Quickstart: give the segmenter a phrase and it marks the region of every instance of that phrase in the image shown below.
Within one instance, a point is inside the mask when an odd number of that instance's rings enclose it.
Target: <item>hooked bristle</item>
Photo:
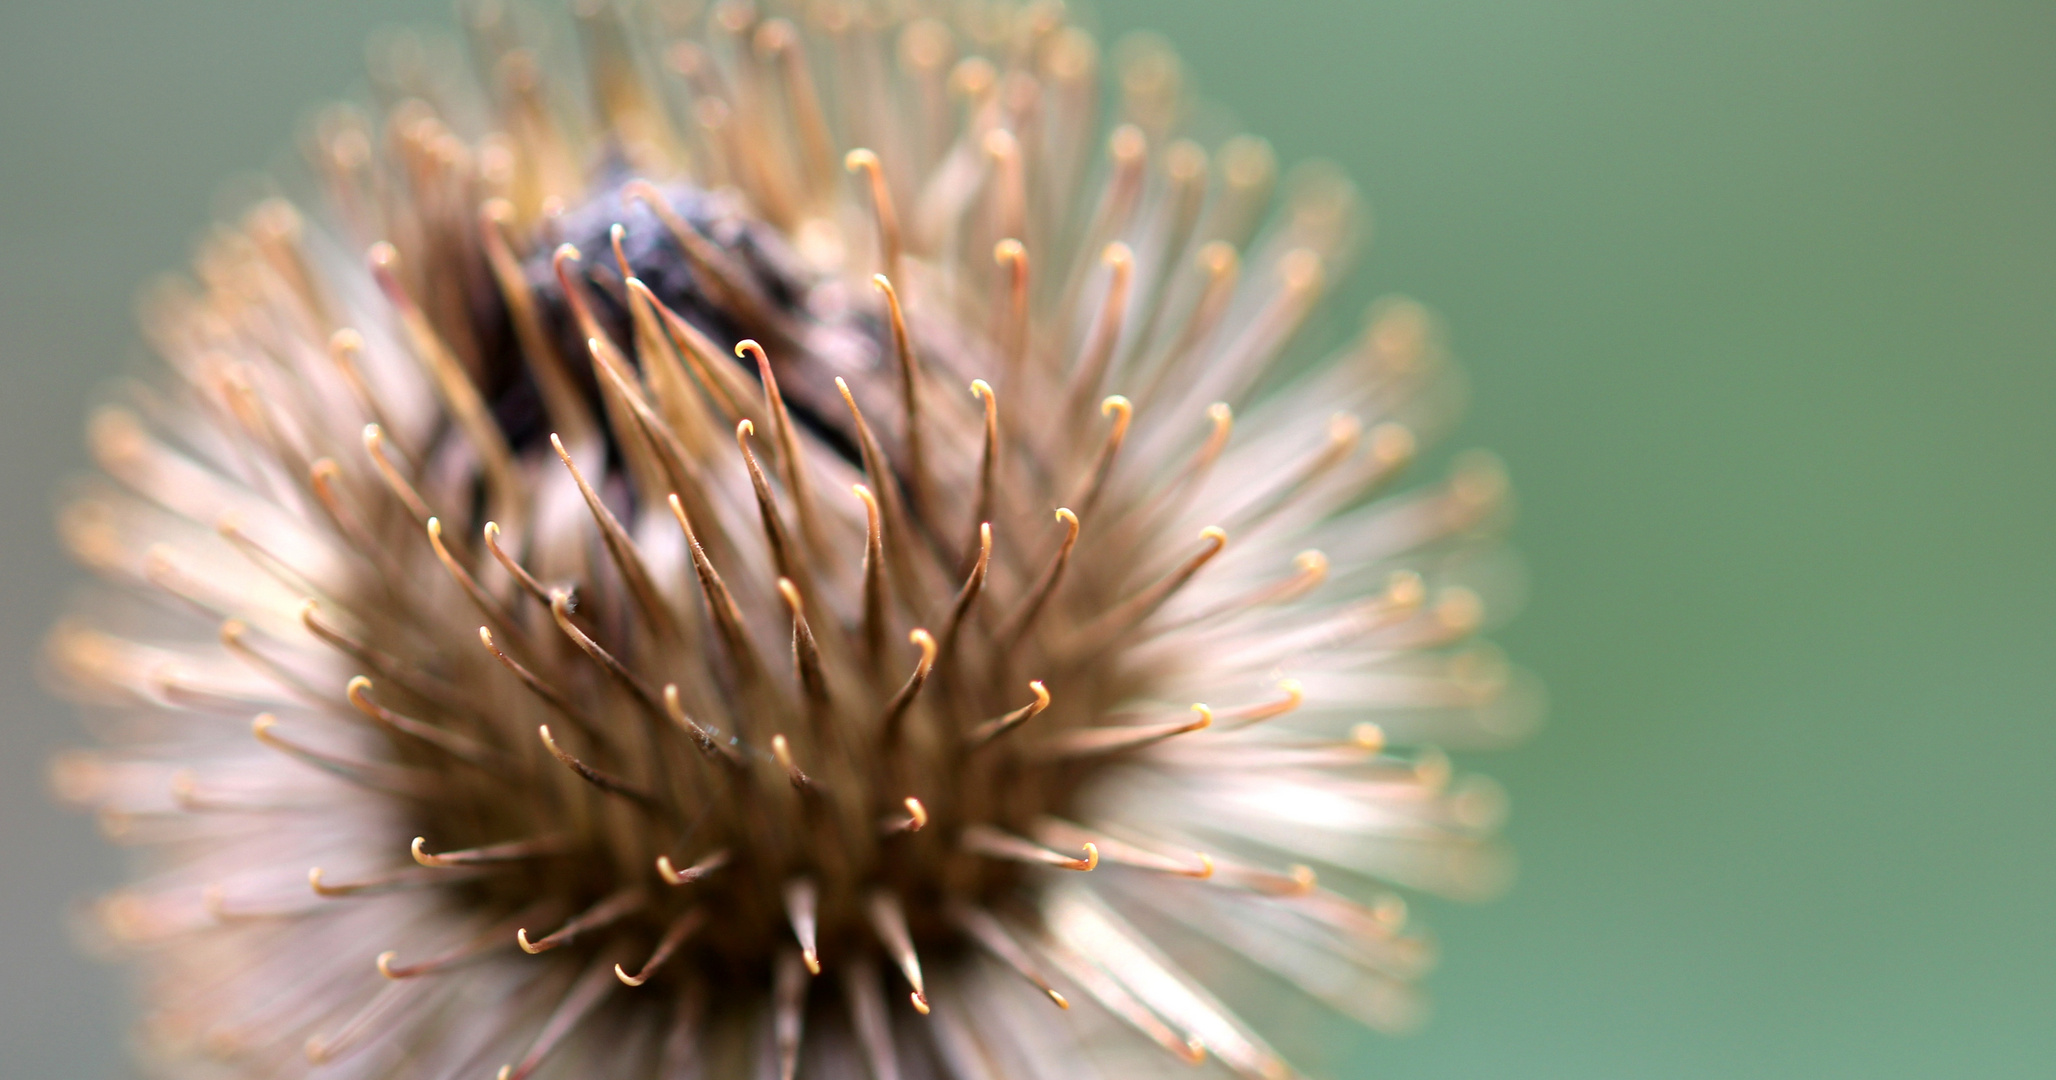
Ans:
[[[104,484],[66,513],[63,533],[84,564],[158,606],[105,633],[69,624],[50,639],[52,666],[118,717],[105,751],[54,765],[52,785],[126,843],[158,846],[149,874],[98,907],[109,936],[140,949],[166,1061],[213,1059],[189,1074],[652,1078],[680,1075],[1093,1076],[1108,1066],[1055,1049],[1127,1029],[1179,1070],[1210,1055],[1244,1078],[1290,1076],[1285,1060],[1179,961],[1194,936],[1379,1029],[1408,1025],[1428,946],[1404,925],[1399,889],[1480,895],[1499,878],[1499,789],[1458,776],[1438,746],[1504,742],[1529,722],[1527,685],[1473,635],[1499,613],[1476,566],[1506,514],[1504,473],[1483,457],[1408,495],[1385,492],[1453,412],[1447,361],[1418,306],[1379,305],[1362,338],[1321,363],[1282,365],[1358,237],[1353,191],[1318,165],[1280,178],[1260,139],[1197,142],[1176,57],[1149,37],[1102,52],[1048,2],[943,19],[832,1],[779,17],[727,0],[688,25],[669,6],[645,28],[602,1],[576,5],[594,120],[576,124],[553,69],[497,4],[470,11],[477,88],[404,64],[379,69],[382,117],[332,110],[310,140],[319,211],[272,200],[207,243],[193,283],[152,308],[149,333],[171,367],[162,392],[92,423]]]

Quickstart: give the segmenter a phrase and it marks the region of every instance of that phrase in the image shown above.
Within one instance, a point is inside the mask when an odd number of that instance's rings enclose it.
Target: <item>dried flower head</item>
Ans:
[[[1052,3],[951,6],[949,18],[835,0],[776,17],[743,2],[623,16],[601,2],[577,10],[589,92],[567,92],[527,26],[491,5],[471,13],[473,86],[433,47],[400,41],[375,68],[380,114],[327,113],[308,136],[316,215],[274,197],[205,243],[192,280],[154,296],[146,324],[171,373],[93,417],[90,441],[106,474],[62,518],[72,551],[119,587],[51,639],[52,664],[92,708],[105,749],[60,760],[53,781],[144,854],[142,877],[95,909],[107,938],[141,956],[152,1050],[178,1076],[1066,1078],[1139,1074],[1211,1057],[1246,1078],[1290,1075],[1282,1059],[1188,970],[1236,957],[1373,1026],[1405,1026],[1428,954],[1396,889],[1477,892],[1494,876],[1495,788],[1457,779],[1436,745],[1503,738],[1524,715],[1463,580],[1502,511],[1502,478],[1483,458],[1408,496],[1382,495],[1453,407],[1452,383],[1424,313],[1406,302],[1375,307],[1365,334],[1322,363],[1279,364],[1357,236],[1351,188],[1318,167],[1291,178],[1273,215],[1273,156],[1248,136],[1203,146],[1175,57],[1148,38],[1115,51],[1112,107],[1102,110],[1100,49]]]

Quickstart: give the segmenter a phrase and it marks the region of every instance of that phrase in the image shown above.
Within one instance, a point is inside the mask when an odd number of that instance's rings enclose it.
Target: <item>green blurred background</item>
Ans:
[[[1412,1039],[1338,1035],[1331,1072],[1362,1077],[2050,1077],[2056,1066],[2056,479],[2056,4],[1845,0],[1393,0],[1279,3],[1105,0],[1102,28],[1157,27],[1181,49],[1202,88],[1293,159],[1331,155],[1359,178],[1377,214],[1377,239],[1347,301],[1403,289],[1443,312],[1475,383],[1475,405],[1459,439],[1494,446],[1511,465],[1524,510],[1516,535],[1534,573],[1531,606],[1500,639],[1553,690],[1551,723],[1523,750],[1469,762],[1506,780],[1521,879],[1497,904],[1430,912],[1446,946],[1432,1025]],[[66,945],[63,904],[118,880],[118,861],[84,819],[49,808],[39,779],[46,754],[82,737],[32,678],[34,645],[80,577],[57,553],[48,515],[59,478],[83,467],[79,421],[92,389],[138,360],[128,300],[149,275],[181,264],[224,179],[272,162],[301,111],[356,84],[366,34],[385,23],[448,24],[446,0],[261,3],[251,0],[9,2],[0,12],[0,596],[7,753],[0,755],[0,1073],[31,1080],[125,1076],[120,981]]]

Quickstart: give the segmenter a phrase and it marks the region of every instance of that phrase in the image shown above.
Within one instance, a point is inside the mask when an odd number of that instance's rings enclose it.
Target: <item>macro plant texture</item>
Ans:
[[[1057,5],[828,3],[580,9],[562,22],[486,5],[467,10],[468,49],[396,39],[375,54],[372,109],[334,108],[309,124],[298,200],[270,196],[205,241],[191,275],[149,297],[144,327],[169,370],[131,385],[89,425],[103,479],[84,484],[61,518],[71,551],[109,582],[52,635],[49,661],[104,745],[57,761],[53,783],[138,854],[135,882],[92,907],[97,936],[141,971],[144,1058],[172,1076],[1064,1078],[1184,1073],[1192,1063],[1268,1080],[1294,1071],[1229,1005],[1281,983],[1377,1028],[1406,1028],[1432,948],[1407,919],[1406,891],[1480,895],[1501,876],[1496,787],[1456,775],[1440,747],[1502,743],[1528,724],[1533,696],[1481,642],[1506,485],[1486,457],[1400,488],[1418,446],[1453,420],[1460,388],[1420,307],[1388,300],[1332,351],[1299,334],[1363,234],[1353,189],[1330,168],[1279,174],[1269,148],[1197,107],[1168,48],[1145,37],[1106,52]]]

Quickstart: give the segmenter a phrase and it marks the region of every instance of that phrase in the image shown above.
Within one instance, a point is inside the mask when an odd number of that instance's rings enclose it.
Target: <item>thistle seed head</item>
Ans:
[[[1384,493],[1453,409],[1451,382],[1427,316],[1404,301],[1375,307],[1362,336],[1314,363],[1281,362],[1357,237],[1355,196],[1332,170],[1294,173],[1272,213],[1275,162],[1260,140],[1198,141],[1177,59],[1150,38],[1115,50],[1106,109],[1100,48],[1053,4],[983,8],[945,20],[832,1],[784,16],[725,1],[702,17],[578,5],[588,87],[581,100],[511,14],[483,4],[471,14],[473,85],[426,46],[400,44],[375,68],[380,114],[333,110],[308,135],[310,214],[274,198],[208,239],[190,279],[153,297],[146,326],[170,373],[92,418],[91,443],[106,475],[63,514],[73,552],[117,587],[51,638],[52,664],[90,704],[104,748],[58,761],[53,782],[143,854],[136,883],[96,906],[105,936],[141,956],[152,1050],[178,1076],[1057,1077],[1132,1075],[1207,1057],[1266,1080],[1290,1068],[1181,962],[1204,941],[1373,1026],[1404,1027],[1428,956],[1399,891],[1479,892],[1493,876],[1498,797],[1430,746],[1503,740],[1525,717],[1519,684],[1474,634],[1505,485],[1485,458],[1403,496]],[[1155,1057],[1078,1049],[1124,1029]]]

